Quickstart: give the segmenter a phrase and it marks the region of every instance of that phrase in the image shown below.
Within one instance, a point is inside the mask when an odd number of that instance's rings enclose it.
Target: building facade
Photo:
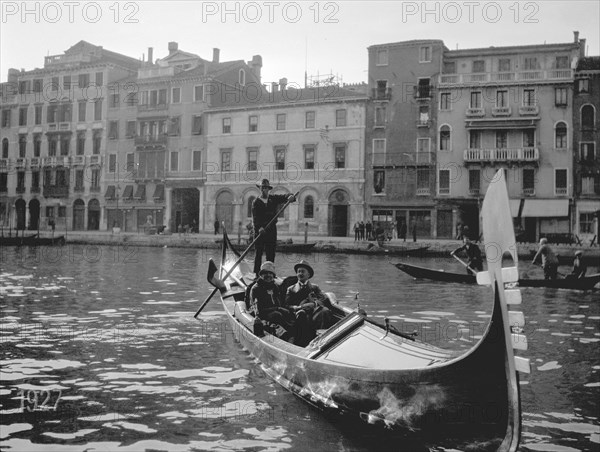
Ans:
[[[107,87],[114,81],[136,73],[141,64],[138,60],[81,41],[62,54],[45,57],[44,68],[29,71],[10,69],[7,82],[1,85],[1,109],[0,140],[2,144],[2,158],[0,162],[0,223],[3,228],[10,227],[20,229],[46,229],[52,221],[58,230],[73,229],[99,229],[101,225],[102,179],[108,122]]]
[[[229,231],[237,231],[251,221],[251,204],[260,193],[256,185],[264,178],[269,179],[274,188],[273,193],[299,193],[297,202],[289,206],[278,223],[280,233],[302,233],[307,229],[314,235],[348,236],[352,224],[363,219],[365,118],[366,98],[363,94],[333,86],[316,88],[290,89],[286,88],[286,79],[281,79],[279,85],[273,85],[270,92],[262,91],[229,100],[207,112],[206,220],[211,225],[216,220],[224,223]]]
[[[600,56],[581,58],[576,66],[573,105],[573,132],[574,171],[573,178],[575,190],[574,203],[574,231],[583,243],[598,243],[600,207],[600,158],[599,154],[600,132]]]

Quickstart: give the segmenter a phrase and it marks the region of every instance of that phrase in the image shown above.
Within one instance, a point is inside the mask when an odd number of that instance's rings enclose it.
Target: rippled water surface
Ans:
[[[9,451],[137,451],[141,450],[274,451],[282,450],[317,451],[413,450],[409,444],[386,441],[344,425],[310,408],[271,381],[255,362],[233,339],[216,296],[196,321],[192,316],[211,289],[205,281],[206,264],[217,251],[184,249],[67,246],[62,248],[3,249],[0,264],[0,365],[0,449]],[[600,451],[599,401],[600,397],[600,293],[528,288],[522,290],[529,350],[520,354],[531,358],[532,373],[521,377],[523,420],[522,451]],[[289,274],[300,257],[315,263],[316,281],[324,290],[335,292],[340,303],[354,308],[358,302],[372,317],[389,317],[401,331],[417,331],[422,339],[441,347],[467,350],[481,335],[492,310],[489,288],[416,281],[390,265],[400,260],[377,256],[315,254],[277,256],[277,268]],[[465,270],[451,259],[412,259],[409,263],[455,271]]]

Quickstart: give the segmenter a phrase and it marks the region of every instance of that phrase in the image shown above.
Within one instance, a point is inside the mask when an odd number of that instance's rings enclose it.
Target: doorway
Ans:
[[[348,208],[349,204],[348,200],[348,196],[346,192],[342,190],[336,190],[329,196],[328,227],[328,233],[330,236],[341,237],[348,237]]]

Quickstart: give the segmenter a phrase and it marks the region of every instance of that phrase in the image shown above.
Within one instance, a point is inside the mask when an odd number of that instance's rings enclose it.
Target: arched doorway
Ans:
[[[217,196],[215,210],[215,219],[219,221],[220,225],[224,222],[227,231],[232,232],[233,230],[233,197],[232,193],[227,191],[223,191]]]
[[[334,190],[329,197],[328,216],[328,232],[329,236],[344,237],[348,236],[348,207],[349,205],[348,196],[346,192],[342,190]]]
[[[88,221],[87,230],[99,230],[100,222],[100,205],[98,199],[91,199],[88,204]]]
[[[40,202],[36,199],[31,199],[29,202],[29,230],[39,230],[40,214]]]
[[[26,203],[23,199],[19,199],[15,202],[16,214],[16,230],[24,230],[26,222]]]
[[[73,204],[73,213],[72,230],[85,230],[85,202],[81,199],[76,199]]]

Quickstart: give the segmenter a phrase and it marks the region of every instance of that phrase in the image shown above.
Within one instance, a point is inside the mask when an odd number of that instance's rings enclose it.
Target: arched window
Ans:
[[[241,85],[245,85],[245,80],[246,76],[245,71],[244,69],[240,69],[239,72],[239,84]]]
[[[304,201],[304,218],[306,219],[310,218],[314,218],[314,201],[312,196],[307,196]]]
[[[247,210],[247,217],[250,218],[252,217],[252,206],[255,199],[255,198],[256,197],[252,196],[248,199]]]
[[[450,145],[451,135],[450,128],[448,125],[444,125],[440,127],[439,137],[440,149],[442,151],[449,151],[450,149]]]
[[[4,138],[2,141],[2,158],[8,158],[9,156],[9,142],[7,138]]]
[[[595,113],[593,105],[584,105],[581,109],[581,125],[582,129],[593,129],[595,121]]]
[[[558,122],[555,127],[555,149],[567,149],[567,128],[566,123],[562,122]]]

